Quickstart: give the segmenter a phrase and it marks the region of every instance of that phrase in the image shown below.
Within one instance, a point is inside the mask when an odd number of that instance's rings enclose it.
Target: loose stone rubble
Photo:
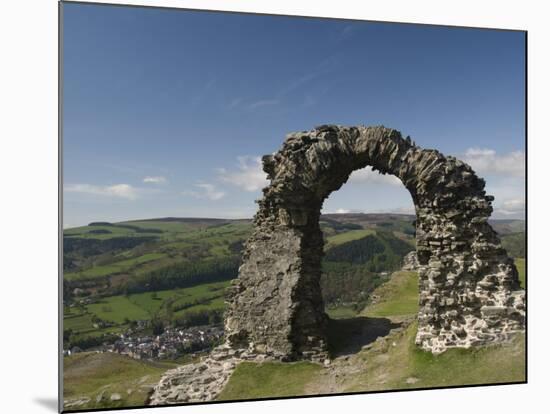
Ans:
[[[415,251],[412,251],[405,255],[403,259],[403,263],[402,270],[407,271],[417,271],[418,269],[418,260],[417,255]]]
[[[389,173],[398,177],[411,194],[416,210],[416,229],[420,300],[416,343],[424,349],[437,353],[452,347],[469,347],[507,340],[511,334],[524,330],[525,306],[524,291],[520,289],[517,270],[513,261],[502,247],[496,233],[488,223],[493,197],[485,194],[485,183],[468,165],[453,157],[446,157],[437,151],[418,148],[409,137],[403,138],[398,131],[382,127],[350,127],[323,125],[313,130],[289,134],[281,149],[276,154],[263,156],[263,167],[271,182],[259,203],[259,210],[254,218],[255,230],[247,242],[238,278],[234,281],[228,294],[225,328],[227,344],[234,349],[253,348],[255,353],[272,355],[281,360],[304,359],[323,361],[327,356],[326,318],[319,283],[323,250],[323,239],[319,224],[320,212],[325,199],[344,184],[354,170],[369,166],[383,174]]]
[[[234,349],[225,344],[214,349],[201,362],[181,366],[166,372],[154,389],[149,401],[149,405],[163,405],[212,401],[216,399],[225,386],[238,363],[244,361],[263,362],[275,359],[272,354],[258,354],[249,349]]]

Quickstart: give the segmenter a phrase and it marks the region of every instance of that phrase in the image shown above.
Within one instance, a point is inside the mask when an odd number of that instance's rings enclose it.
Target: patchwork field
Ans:
[[[172,309],[174,318],[182,317],[190,313],[215,310],[222,311],[224,307],[224,291],[229,282],[216,282],[193,287],[172,290],[148,292],[138,294],[113,296],[102,298],[95,303],[67,309],[64,314],[64,330],[71,330],[75,340],[108,334],[122,332],[129,327],[130,321],[148,321]],[[115,325],[105,328],[99,328],[93,324],[96,318]]]

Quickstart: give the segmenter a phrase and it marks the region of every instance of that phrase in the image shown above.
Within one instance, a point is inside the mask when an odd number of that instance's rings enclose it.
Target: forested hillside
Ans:
[[[220,322],[223,317],[225,286],[237,276],[243,244],[252,230],[252,220],[165,218],[116,223],[98,222],[64,231],[64,338],[67,349],[76,346],[85,349],[99,345],[136,326],[138,322],[147,327],[145,332],[173,326],[185,327]],[[400,268],[403,256],[414,248],[414,216],[390,214],[340,214],[322,216],[320,223],[325,237],[325,255],[322,265],[321,286],[328,313],[333,317],[354,315],[366,304],[372,291],[386,280],[390,272]],[[524,257],[525,251],[522,222],[508,221],[491,223],[500,231],[504,245],[514,257]]]

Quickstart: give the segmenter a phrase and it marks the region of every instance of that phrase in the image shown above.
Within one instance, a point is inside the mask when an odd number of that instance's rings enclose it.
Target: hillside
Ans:
[[[80,353],[64,359],[64,369],[63,376],[65,409],[81,409],[127,407],[144,405],[152,388],[159,380],[162,374],[169,369],[184,361],[170,362],[158,362],[140,361],[121,355],[113,353]]]
[[[521,381],[524,373],[524,338],[517,338],[510,344],[483,349],[453,350],[437,356],[418,350],[414,345],[416,303],[417,295],[415,272],[395,272],[389,280],[375,291],[376,302],[366,307],[359,317],[343,319],[331,323],[330,347],[335,358],[329,367],[306,362],[292,363],[243,363],[237,368],[219,398],[223,400],[380,390],[389,389]],[[191,359],[157,362],[141,361],[111,353],[81,353],[64,359],[64,392],[67,408],[76,409],[145,405],[151,389],[165,371],[183,363],[191,362]],[[517,261],[520,274],[524,277],[523,261]],[[112,394],[118,394],[121,399],[111,400]]]
[[[89,351],[65,357],[65,398],[74,409],[144,404],[149,388],[166,370],[199,355],[218,343],[225,306],[225,289],[236,276],[243,244],[253,228],[250,220],[194,219],[166,218],[116,223],[98,222],[65,231],[64,326],[64,350]],[[325,255],[322,265],[321,286],[327,312],[332,319],[330,326],[330,348],[336,358],[329,370],[307,362],[296,364],[244,364],[238,368],[220,398],[253,398],[264,395],[269,396],[337,392],[345,390],[390,388],[412,376],[425,379],[417,385],[436,383],[448,384],[436,374],[422,371],[423,364],[406,369],[396,361],[401,358],[424,361],[410,344],[414,333],[413,319],[417,308],[417,282],[414,274],[394,272],[400,268],[403,256],[415,248],[413,216],[393,215],[344,214],[321,216],[321,226],[325,239]],[[158,335],[166,335],[170,353],[161,359],[154,357],[154,362],[136,359],[113,352],[95,352],[115,349],[113,344],[120,342],[121,333],[128,344],[149,341]],[[517,258],[520,277],[524,279],[524,246],[520,223],[506,221],[503,225],[503,242]],[[397,368],[390,383],[380,385],[377,380],[354,373],[366,369],[365,360],[387,360]],[[464,366],[474,377],[460,377],[460,381],[485,381],[474,362],[507,356],[508,348],[492,353],[477,353],[465,359]],[[173,335],[178,332],[188,332],[189,342],[183,347],[181,338]],[[370,349],[361,349],[379,337],[386,337]],[[202,333],[212,328],[214,333],[203,342]],[[428,363],[431,369],[445,359],[441,358]],[[507,373],[502,372],[503,377],[518,370],[506,366]],[[108,393],[120,394],[121,398],[111,401]],[[344,372],[348,382],[338,384]],[[452,361],[441,362],[443,371]],[[380,351],[388,341],[392,348]],[[151,379],[137,386],[146,375]],[[142,354],[142,358],[151,359],[151,354]]]
[[[117,335],[135,327],[137,321],[145,325],[144,333],[151,332],[152,324],[183,327],[221,322],[224,306],[224,289],[237,274],[243,244],[252,229],[250,220],[165,218],[114,223],[94,222],[86,226],[64,230],[64,340],[66,348],[92,349],[115,339]],[[347,217],[323,217],[321,225],[326,237],[326,254],[322,284],[327,304],[333,313],[346,312],[351,305],[357,310],[364,305],[370,291],[386,279],[382,273],[399,267],[403,254],[415,248],[409,217],[388,216],[385,222],[383,216],[353,215],[348,222]],[[369,246],[374,246],[370,256],[354,257]]]
[[[251,221],[198,218],[162,218],[115,223],[97,222],[64,231],[64,337],[66,347],[93,348],[134,326],[136,321],[157,321],[163,325],[187,326],[222,321],[224,288],[237,274],[243,244],[252,229]],[[414,216],[391,214],[335,214],[321,216],[321,227],[325,236],[325,255],[321,283],[328,314],[335,318],[355,315],[365,305],[372,290],[388,279],[388,273],[399,268],[404,254],[414,249]],[[524,257],[524,234],[516,231],[522,228],[522,221],[506,220],[494,227],[504,230],[503,243],[515,257]]]
[[[440,355],[435,355],[418,349],[414,343],[418,294],[416,272],[400,272],[393,273],[389,281],[374,291],[375,302],[368,305],[357,317],[333,321],[329,339],[334,359],[326,368],[313,363],[278,363],[260,364],[248,363],[238,366],[218,399],[223,400],[260,398],[293,395],[312,395],[323,394],[468,385],[490,383],[524,382],[525,378],[525,337],[516,336],[510,343],[482,348],[462,349],[451,349]],[[518,265],[524,285],[524,261],[518,261]],[[293,381],[285,382],[290,372],[293,376]]]

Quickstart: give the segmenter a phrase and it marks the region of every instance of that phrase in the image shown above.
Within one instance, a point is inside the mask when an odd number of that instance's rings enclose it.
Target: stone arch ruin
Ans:
[[[453,157],[447,157],[435,150],[422,149],[395,130],[382,127],[346,127],[325,125],[310,131],[289,134],[277,154],[263,156],[263,167],[271,182],[264,190],[254,222],[255,229],[246,244],[238,277],[229,289],[225,325],[227,343],[233,348],[252,347],[258,353],[266,353],[282,359],[324,359],[327,354],[327,321],[320,289],[321,261],[323,254],[323,237],[319,224],[320,212],[325,199],[344,184],[353,171],[369,166],[383,174],[392,174],[398,177],[411,194],[416,210],[416,230],[420,296],[416,342],[421,348],[437,353],[451,347],[469,347],[507,340],[512,333],[524,330],[525,296],[519,285],[517,269],[502,247],[498,236],[488,223],[493,197],[485,194],[485,183],[468,165]]]

